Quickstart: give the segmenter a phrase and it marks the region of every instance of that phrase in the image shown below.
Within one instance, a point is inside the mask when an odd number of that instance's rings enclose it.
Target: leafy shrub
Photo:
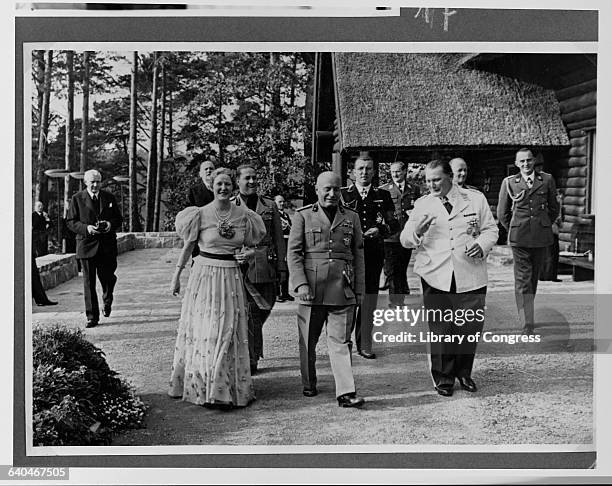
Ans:
[[[34,445],[100,445],[109,444],[113,433],[142,426],[146,406],[134,393],[133,388],[108,367],[103,351],[84,339],[81,329],[73,330],[59,325],[49,329],[35,328],[33,332],[33,415]]]

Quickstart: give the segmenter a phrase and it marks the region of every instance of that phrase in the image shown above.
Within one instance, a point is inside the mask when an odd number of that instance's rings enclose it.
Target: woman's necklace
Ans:
[[[233,226],[230,221],[231,211],[231,205],[229,209],[223,216],[216,207],[215,212],[217,219],[217,230],[220,236],[227,239],[230,239],[234,237],[235,233]]]

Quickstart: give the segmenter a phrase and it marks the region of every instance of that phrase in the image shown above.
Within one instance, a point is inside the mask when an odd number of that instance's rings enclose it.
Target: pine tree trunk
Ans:
[[[34,55],[36,66],[36,77],[37,99],[37,104],[38,110],[37,115],[38,117],[36,127],[38,133],[40,129],[42,118],[44,95],[45,69],[45,51],[41,50],[36,50],[38,51],[34,51]]]
[[[131,78],[130,101],[130,129],[129,152],[129,231],[132,232],[140,231],[140,226],[138,204],[137,181],[137,87],[138,53],[134,50],[133,55]]]
[[[49,50],[46,54],[46,62],[44,74],[43,99],[39,134],[37,160],[36,186],[35,193],[35,200],[42,202],[45,208],[48,208],[48,201],[47,178],[44,173],[46,169],[47,143],[49,120],[49,113],[51,89],[51,75],[53,60],[53,51]]]
[[[74,171],[75,153],[74,116],[74,51],[66,51],[67,87],[67,111],[65,141],[65,169],[71,172]],[[72,177],[66,175],[64,186],[64,200],[63,217],[66,218],[68,209],[73,191]]]
[[[158,97],[157,90],[157,86],[158,52],[156,51],[153,58],[152,81],[152,100],[151,117],[150,140],[147,175],[146,204],[146,212],[147,216],[146,225],[146,231],[153,231],[155,195],[155,188],[157,169],[157,101]]]
[[[156,174],[154,217],[154,230],[159,232],[160,222],[160,205],[161,197],[162,175],[162,167],[164,155],[165,130],[166,100],[166,78],[165,63],[162,59],[161,68],[161,104],[160,115],[161,123],[159,136],[158,159]]]
[[[172,96],[172,90],[168,94],[168,126],[167,130],[168,134],[168,155],[171,159],[174,157],[173,146],[173,119]]]
[[[88,146],[89,114],[89,101],[90,67],[90,53],[86,50],[83,54],[83,82],[82,86],[83,94],[82,119],[81,132],[81,148],[79,170],[83,172],[87,170]]]

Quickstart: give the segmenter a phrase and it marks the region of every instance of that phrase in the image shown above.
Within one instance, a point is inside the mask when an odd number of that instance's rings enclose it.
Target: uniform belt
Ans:
[[[208,258],[220,260],[235,260],[234,255],[232,254],[218,254],[201,251],[200,252],[200,256],[202,256]]]
[[[305,252],[305,258],[316,259],[339,259],[349,261],[353,261],[353,256],[338,252],[320,251]]]

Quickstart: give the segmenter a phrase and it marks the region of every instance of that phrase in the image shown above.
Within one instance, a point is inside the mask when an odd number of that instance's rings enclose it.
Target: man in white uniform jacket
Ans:
[[[423,289],[423,304],[426,310],[440,309],[441,312],[428,312],[429,331],[443,338],[441,343],[431,342],[431,372],[436,390],[443,396],[452,396],[456,377],[463,389],[473,392],[477,389],[471,376],[476,344],[467,342],[467,335],[481,333],[484,321],[484,305],[487,282],[486,256],[498,239],[498,230],[486,198],[481,192],[458,187],[452,183],[452,169],[447,161],[435,160],[428,163],[425,170],[426,180],[430,193],[417,200],[410,218],[400,235],[400,242],[404,247],[416,249],[414,271],[420,276]]]

